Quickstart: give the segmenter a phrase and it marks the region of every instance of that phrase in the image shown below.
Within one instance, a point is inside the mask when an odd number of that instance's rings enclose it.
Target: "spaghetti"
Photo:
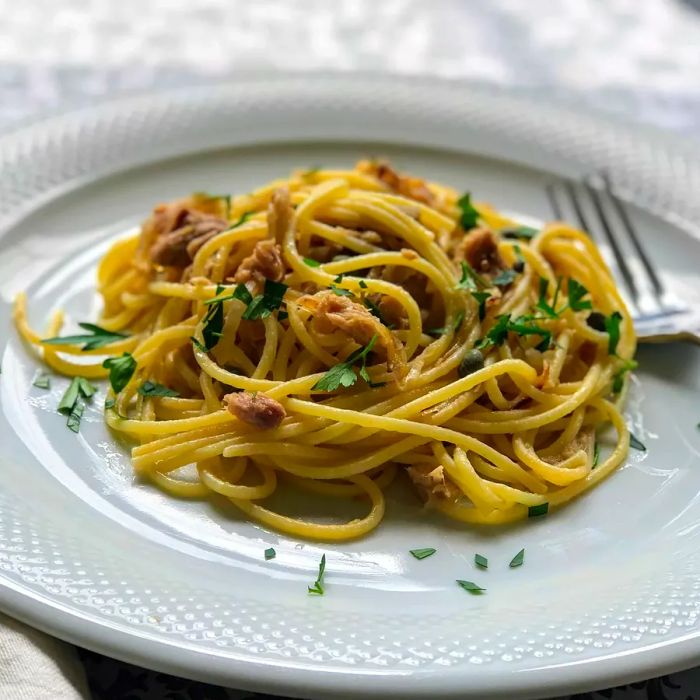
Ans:
[[[534,231],[447,187],[398,173],[385,162],[363,161],[352,170],[299,171],[249,194],[229,198],[200,193],[156,208],[136,237],[117,241],[101,260],[97,276],[104,307],[97,325],[83,324],[97,339],[88,343],[83,336],[43,338],[27,325],[25,295],[18,296],[14,318],[23,337],[40,351],[46,364],[64,375],[111,379],[105,414],[109,427],[137,443],[131,452],[135,471],[174,496],[200,498],[217,492],[252,519],[295,536],[340,541],[366,534],[381,522],[385,509],[384,491],[399,473],[407,476],[426,503],[450,517],[468,523],[503,524],[563,504],[600,482],[623,462],[630,437],[618,407],[635,350],[634,327],[599,251],[585,234],[557,221]],[[265,500],[288,483],[322,495],[327,500],[366,498],[367,515],[349,522],[329,523],[289,517],[270,508]],[[596,430],[609,422],[617,431],[617,446],[597,465]],[[58,336],[63,320],[59,313],[52,320],[47,335]],[[181,469],[196,464],[197,480],[183,478]]]

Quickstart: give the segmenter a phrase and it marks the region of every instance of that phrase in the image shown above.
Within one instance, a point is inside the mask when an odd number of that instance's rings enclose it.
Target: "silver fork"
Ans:
[[[651,342],[690,341],[700,344],[700,303],[691,305],[681,302],[677,294],[669,288],[644,247],[624,203],[614,190],[607,172],[584,178],[581,182],[562,180],[548,184],[546,190],[550,206],[556,219],[571,220],[566,211],[572,212],[575,223],[597,243],[611,268],[632,315],[639,342]]]

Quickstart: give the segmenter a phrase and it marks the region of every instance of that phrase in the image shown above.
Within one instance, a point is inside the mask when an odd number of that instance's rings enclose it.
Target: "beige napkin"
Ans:
[[[0,699],[5,700],[89,700],[90,696],[87,685],[83,668],[79,661],[74,647],[26,626],[0,613]]]

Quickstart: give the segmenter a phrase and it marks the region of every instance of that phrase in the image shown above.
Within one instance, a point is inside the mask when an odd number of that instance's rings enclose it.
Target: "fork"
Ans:
[[[565,209],[571,211],[579,227],[597,243],[611,268],[632,316],[639,341],[651,343],[678,341],[689,341],[700,344],[700,303],[692,306],[681,302],[678,296],[667,285],[643,245],[631,218],[622,200],[615,191],[606,172],[601,172],[596,175],[583,178],[580,182],[561,180],[549,183],[545,189],[555,219],[566,220]]]

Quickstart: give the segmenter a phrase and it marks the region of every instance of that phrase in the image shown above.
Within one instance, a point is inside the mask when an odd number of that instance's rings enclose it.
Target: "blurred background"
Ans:
[[[564,101],[579,103],[700,138],[700,0],[487,0],[190,0],[0,0],[0,130],[24,124],[49,111],[64,110],[127,93],[229,79],[258,70],[359,70],[463,78],[536,91]]]

